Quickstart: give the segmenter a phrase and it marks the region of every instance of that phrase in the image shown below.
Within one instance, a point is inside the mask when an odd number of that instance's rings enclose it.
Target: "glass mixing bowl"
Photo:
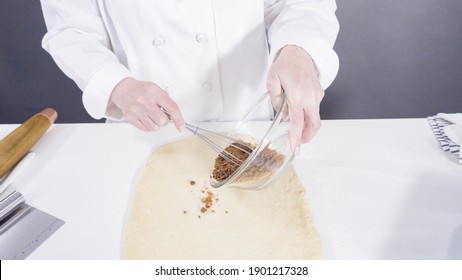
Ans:
[[[226,187],[232,187],[258,190],[269,186],[277,180],[285,171],[290,164],[294,157],[290,147],[289,138],[289,122],[283,120],[283,110],[287,108],[287,102],[285,93],[282,94],[281,102],[277,107],[275,112],[272,106],[269,93],[266,93],[257,100],[244,116],[235,126],[227,136],[250,144],[255,147],[248,157],[239,166],[238,168],[225,179],[219,181],[212,176],[210,180],[211,186],[215,188]],[[271,110],[274,115],[274,119],[270,122],[264,122],[258,121],[266,110]]]

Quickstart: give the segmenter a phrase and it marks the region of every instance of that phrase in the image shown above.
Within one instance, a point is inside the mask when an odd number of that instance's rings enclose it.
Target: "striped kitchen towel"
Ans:
[[[460,164],[462,164],[462,154],[461,150],[462,142],[462,113],[449,114],[440,113],[435,116],[432,116],[427,118],[435,136],[444,152],[447,152],[452,157]]]

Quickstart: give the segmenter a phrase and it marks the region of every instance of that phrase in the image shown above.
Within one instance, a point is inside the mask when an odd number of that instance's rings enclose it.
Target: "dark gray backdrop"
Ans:
[[[337,14],[342,28],[335,46],[341,61],[340,72],[335,82],[328,90],[322,105],[322,117],[326,119],[349,118],[378,118],[423,117],[442,112],[462,112],[462,0],[337,0],[338,9]],[[38,0],[2,0],[0,11],[0,123],[20,123],[47,106],[55,108],[61,114],[57,122],[94,122],[83,109],[80,90],[59,70],[50,57],[41,47],[41,39],[46,31]]]
[[[424,117],[441,112],[462,112],[462,0],[338,0],[338,16],[341,28],[335,48],[340,56],[340,69],[337,79],[328,90],[322,105],[323,118],[379,118]]]

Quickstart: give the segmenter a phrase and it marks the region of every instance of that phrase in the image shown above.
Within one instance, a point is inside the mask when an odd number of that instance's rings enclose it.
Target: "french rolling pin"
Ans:
[[[47,108],[33,116],[0,141],[0,178],[4,176],[10,169],[16,165],[30,149],[45,133],[48,129],[55,121],[57,117],[57,112],[51,108]]]

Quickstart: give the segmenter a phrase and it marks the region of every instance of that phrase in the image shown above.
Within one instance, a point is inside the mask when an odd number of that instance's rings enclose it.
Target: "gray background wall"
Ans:
[[[335,46],[341,61],[339,74],[331,87],[327,90],[327,94],[322,104],[322,113],[324,118],[379,118],[424,117],[441,112],[462,112],[462,0],[337,0],[338,8],[337,15],[342,26]]]
[[[342,27],[335,47],[341,60],[341,66],[337,79],[327,91],[321,110],[323,119],[352,118],[378,118],[423,117],[442,112],[462,112],[462,0],[337,0],[338,9],[337,14]],[[59,70],[50,57],[40,46],[41,39],[46,31],[38,0],[1,0],[0,17],[0,123],[20,123],[43,108],[49,106],[54,108],[61,114],[57,122],[94,122],[83,109],[80,90]]]

